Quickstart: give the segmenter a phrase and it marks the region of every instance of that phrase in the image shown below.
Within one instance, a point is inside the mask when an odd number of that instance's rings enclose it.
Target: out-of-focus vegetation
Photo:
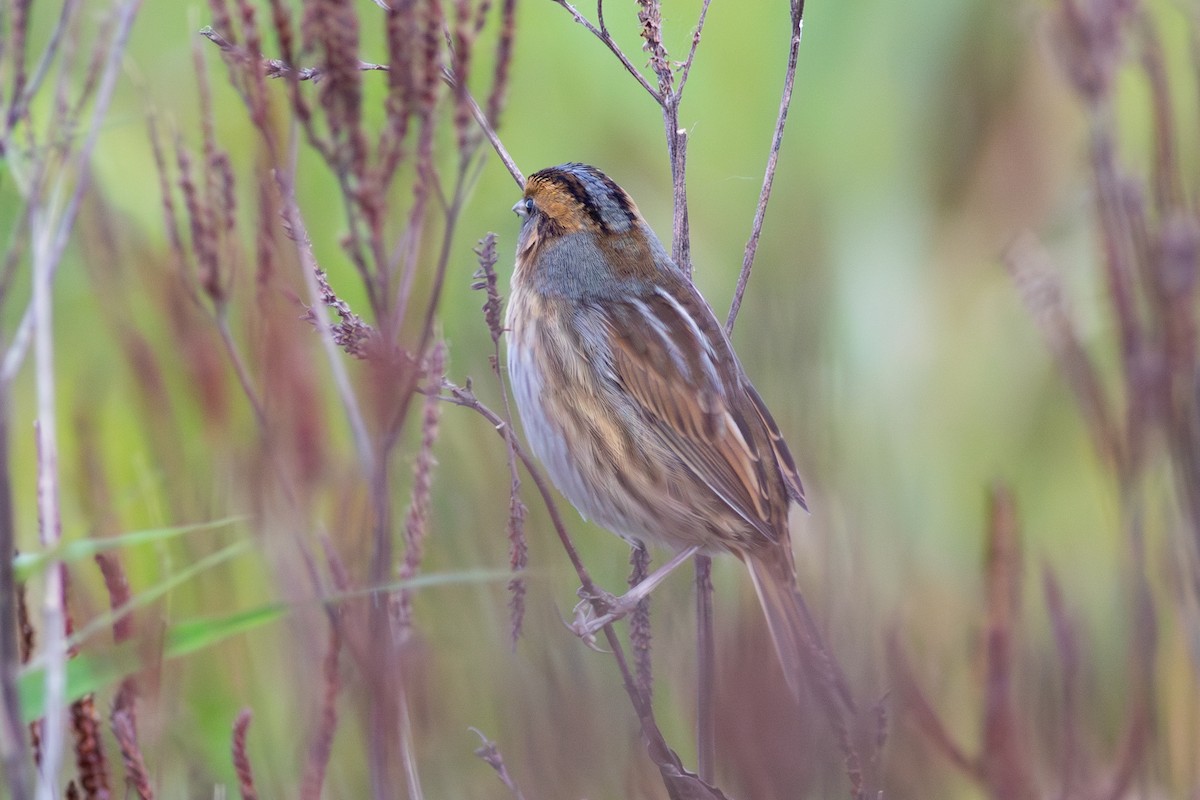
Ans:
[[[753,275],[733,341],[796,454],[813,509],[793,533],[801,584],[864,708],[862,738],[883,740],[866,773],[886,797],[1191,797],[1200,790],[1200,422],[1196,366],[1200,24],[1194,2],[809,2],[789,125]],[[205,796],[239,786],[229,742],[240,709],[253,709],[245,750],[263,798],[311,791],[315,755],[330,747],[323,797],[410,797],[471,798],[511,796],[475,751],[484,732],[527,798],[667,797],[611,659],[588,650],[563,627],[579,582],[529,481],[523,635],[511,647],[508,448],[481,416],[413,390],[439,388],[426,365],[339,356],[386,469],[363,463],[319,333],[305,316],[306,278],[269,162],[289,163],[288,136],[299,136],[296,196],[316,261],[349,307],[414,353],[423,331],[420,313],[380,320],[346,247],[347,215],[334,174],[297,133],[287,78],[265,82],[275,153],[255,127],[218,48],[198,33],[217,16],[206,4],[149,3],[140,8],[87,174],[90,184],[53,285],[60,525],[75,629],[96,625],[76,660],[92,669],[113,793],[124,796],[120,748],[108,724],[123,670],[135,664],[137,737],[157,797]],[[525,173],[569,160],[596,164],[623,185],[664,240],[671,236],[672,192],[660,110],[605,47],[550,0],[519,2],[500,137]],[[712,2],[678,119],[687,130],[691,240],[696,282],[722,318],[731,298],[759,192],[789,44],[787,2]],[[717,784],[731,797],[763,799],[846,795],[839,748],[816,708],[791,706],[742,570],[717,558]],[[496,232],[502,294],[516,236],[515,183],[484,141],[465,180],[430,342],[445,341],[446,375],[502,411],[481,293],[471,289],[479,240]],[[692,765],[695,673],[691,584],[681,573],[654,595],[654,709],[666,740]],[[39,554],[35,366],[29,357],[4,397],[17,549]],[[444,195],[431,194],[411,295],[418,311],[430,296],[458,158],[453,91],[441,86],[432,145]],[[112,594],[82,541],[115,538],[136,610],[128,644],[114,648],[105,617]],[[627,547],[558,504],[597,583],[615,591],[629,574]],[[26,228],[23,193],[38,155],[13,135],[0,178],[0,219],[11,242]],[[1,83],[10,99],[19,9],[30,13],[28,52],[42,52],[59,16],[57,4],[5,2]],[[84,92],[92,46],[112,33],[108,1],[90,0],[68,34],[80,43],[61,86]],[[414,127],[392,189],[380,241],[402,251],[418,160]],[[470,86],[483,105],[489,95],[503,3],[495,3],[475,41]],[[0,310],[7,353],[31,293],[30,258],[21,244]],[[324,4],[358,16],[362,60],[387,63],[385,11],[362,2]],[[185,152],[210,227],[233,215],[209,261],[199,252],[178,153]],[[673,59],[684,59],[702,3],[666,0],[664,42]],[[621,48],[643,66],[636,4],[608,3],[604,18]],[[387,74],[362,73],[364,130],[386,124]],[[37,628],[47,559],[17,560]],[[150,133],[151,120],[162,151],[182,249],[174,249]],[[40,130],[55,116],[57,71],[29,109]],[[282,57],[267,2],[255,5],[266,57]],[[406,621],[392,651],[372,643],[394,610]],[[408,594],[360,592],[414,574],[431,579]],[[35,144],[77,147],[84,130],[64,127]],[[412,527],[426,531],[420,560],[404,565]],[[22,684],[27,704],[43,702],[39,672]],[[316,109],[321,83],[294,87]],[[410,406],[397,409],[398,384],[409,379]],[[206,161],[206,126],[223,157]]]

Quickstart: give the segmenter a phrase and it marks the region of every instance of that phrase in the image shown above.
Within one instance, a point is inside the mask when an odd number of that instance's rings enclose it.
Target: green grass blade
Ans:
[[[290,612],[292,606],[282,603],[269,604],[221,617],[210,617],[184,621],[171,626],[165,632],[163,658],[169,660],[186,656],[216,645],[234,636],[255,630],[278,620]],[[70,703],[86,694],[98,691],[137,670],[139,654],[134,643],[129,642],[102,652],[81,653],[67,663],[67,698]],[[112,623],[113,619],[150,603],[202,571],[223,562],[244,551],[250,543],[242,541],[216,552],[149,590],[138,595],[127,604],[92,621],[69,640],[75,644]],[[378,587],[329,596],[320,602],[339,602],[375,592],[508,580],[514,573],[500,570],[473,570],[464,572],[428,574]],[[44,715],[44,666],[35,666],[22,672],[18,679],[23,715],[26,723]]]
[[[274,603],[223,617],[190,620],[173,625],[166,633],[166,658],[176,658],[190,654],[214,645],[230,637],[253,630],[283,617],[290,611],[290,607],[282,603]]]
[[[21,553],[13,560],[17,580],[26,580],[54,560],[70,563],[93,557],[98,553],[168,540],[194,532],[211,530],[242,522],[246,518],[238,516],[199,523],[141,530],[109,537],[71,540],[49,551]]]
[[[111,684],[135,670],[137,666],[137,652],[132,642],[103,652],[81,654],[67,662],[67,676],[66,696],[69,703],[82,696]],[[18,677],[18,689],[24,721],[28,723],[43,716],[44,706],[45,670],[41,667],[22,672]]]
[[[133,597],[126,603],[99,615],[69,638],[67,646],[78,647],[89,637],[110,626],[118,619],[155,601],[173,589],[202,572],[229,560],[247,550],[250,545],[249,539],[234,543],[197,561],[161,583],[142,592]]]

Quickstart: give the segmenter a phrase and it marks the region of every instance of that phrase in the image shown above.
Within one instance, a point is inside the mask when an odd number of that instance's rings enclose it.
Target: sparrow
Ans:
[[[788,521],[792,507],[808,508],[792,455],[763,399],[752,385],[715,313],[645,221],[630,195],[598,168],[570,162],[536,172],[526,180],[523,196],[512,208],[522,220],[506,317],[510,384],[528,444],[557,488],[582,515],[632,542],[653,542],[675,553],[669,563],[611,604],[613,609],[580,632],[589,633],[626,613],[675,567],[696,552],[731,554],[746,564],[789,686],[796,695],[811,651],[813,626],[798,591]]]

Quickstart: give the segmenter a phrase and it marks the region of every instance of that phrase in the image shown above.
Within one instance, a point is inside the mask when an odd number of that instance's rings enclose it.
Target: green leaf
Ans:
[[[234,636],[256,630],[281,618],[290,612],[292,606],[277,602],[223,616],[188,620],[171,625],[165,632],[163,658],[169,660],[186,656],[218,644]],[[70,702],[118,681],[138,668],[139,653],[134,642],[128,642],[104,651],[83,653],[68,661],[66,699]],[[111,624],[113,618],[147,604],[198,573],[245,550],[249,543],[243,540],[212,554],[155,587],[138,595],[122,608],[93,620],[68,641],[77,643],[101,628]],[[376,592],[424,588],[435,586],[508,580],[514,573],[498,570],[474,570],[463,572],[430,574],[377,587],[338,594],[313,602],[335,603]],[[23,717],[27,723],[44,715],[45,665],[38,665],[22,672],[18,679]]]
[[[164,661],[182,657],[217,644],[236,635],[250,631],[277,620],[288,613],[288,607],[280,602],[223,617],[191,620],[171,626],[165,633]],[[138,668],[138,652],[133,641],[104,651],[79,655],[67,662],[67,677],[66,698],[70,702],[118,681]],[[45,667],[40,666],[20,674],[18,681],[24,719],[27,723],[44,715]]]
[[[524,573],[507,570],[471,570],[455,572],[430,573],[377,586],[370,586],[329,595],[324,598],[325,602],[334,603],[366,596],[382,592],[392,592],[405,589],[414,590],[449,585],[496,582],[507,582],[515,577],[519,577]]]
[[[243,521],[245,517],[229,517],[207,522],[134,531],[110,537],[78,539],[66,542],[48,551],[23,553],[14,558],[14,567],[17,580],[26,580],[54,560],[70,563],[89,558],[106,551],[168,540],[193,532],[217,529]]]
[[[233,636],[253,630],[283,617],[290,611],[290,607],[282,603],[272,603],[261,607],[240,612],[225,617],[196,619],[175,624],[166,633],[166,658],[181,657],[209,647]]]
[[[81,654],[67,662],[67,674],[66,697],[69,702],[118,680],[136,669],[137,655],[134,643],[130,642],[103,652]],[[45,667],[39,667],[24,672],[18,676],[18,689],[24,721],[27,723],[44,716]]]
[[[148,605],[183,583],[202,572],[232,558],[248,549],[251,544],[247,539],[234,543],[197,561],[161,583],[138,594],[119,607],[99,615],[72,635],[68,641],[69,646],[78,647],[88,638],[101,630],[109,627],[118,619],[141,607]]]

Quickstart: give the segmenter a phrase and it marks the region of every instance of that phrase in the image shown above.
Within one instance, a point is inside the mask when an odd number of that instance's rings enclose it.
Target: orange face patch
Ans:
[[[560,232],[567,233],[589,230],[593,231],[598,230],[598,226],[583,204],[559,182],[534,175],[527,183],[525,196],[532,199],[542,214],[554,223]]]

